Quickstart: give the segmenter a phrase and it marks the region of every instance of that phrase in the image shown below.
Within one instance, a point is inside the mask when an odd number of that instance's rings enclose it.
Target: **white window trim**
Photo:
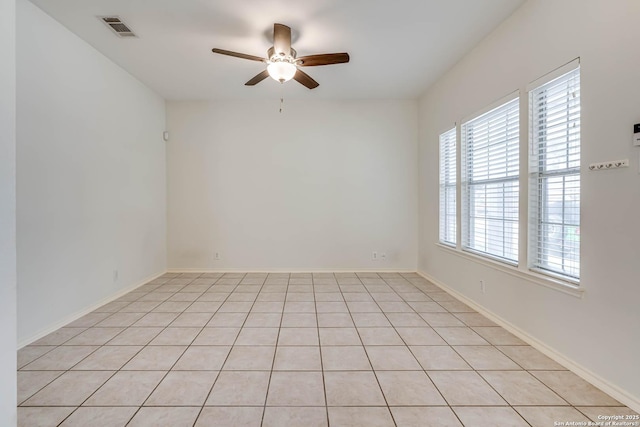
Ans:
[[[438,240],[440,244],[455,248],[460,244],[460,231],[459,216],[460,190],[459,151],[460,147],[459,138],[459,125],[456,121],[452,126],[438,133],[438,157],[439,161],[438,165],[439,185],[438,220]],[[453,130],[456,143],[455,150],[455,162],[456,174],[454,178],[455,180],[453,187],[455,188],[456,206],[456,214],[455,218],[456,224],[456,229],[455,242],[449,242],[441,240],[440,229],[440,212],[441,214],[440,205],[442,203],[441,196],[441,190],[442,184],[440,181],[440,173],[442,156],[440,142],[441,136]]]
[[[527,157],[526,162],[527,168],[526,181],[527,193],[529,193],[529,188],[531,181],[531,173],[529,164],[531,151],[531,143],[533,136],[530,127],[530,117],[531,113],[530,96],[530,92],[580,67],[580,56],[571,61],[540,77],[527,85],[526,89],[527,93],[526,102],[527,139],[526,144],[527,149],[526,152]],[[532,265],[529,253],[533,243],[531,240],[533,234],[531,230],[532,224],[530,224],[531,219],[530,210],[531,208],[529,194],[527,194],[525,215],[527,219],[527,235],[526,244],[527,248],[526,267],[528,271],[537,276],[543,277],[555,283],[559,283],[566,287],[573,288],[580,288],[581,278],[576,278],[564,275]]]
[[[464,229],[465,220],[463,216],[464,183],[462,178],[463,170],[463,163],[462,158],[466,151],[462,139],[462,125],[516,99],[519,99],[519,140],[520,148],[519,169],[520,173],[518,178],[519,196],[519,210],[518,221],[522,224],[522,183],[521,179],[522,167],[522,136],[523,132],[522,123],[522,103],[521,90],[518,89],[498,99],[479,110],[466,116],[457,122],[458,144],[458,200],[458,243],[455,249],[461,253],[467,253],[480,259],[486,258],[492,262],[512,266],[518,268],[522,263],[521,251],[522,247],[522,236],[518,234],[518,259],[514,261],[496,256],[486,253],[477,252],[472,248],[465,247],[463,243],[464,237]]]
[[[461,246],[462,234],[461,226],[462,216],[461,197],[457,197],[457,243],[456,247],[436,242],[435,246],[444,252],[460,257],[478,264],[507,274],[534,284],[578,298],[582,298],[586,290],[582,285],[563,277],[556,277],[548,272],[541,273],[529,268],[528,263],[528,226],[520,236],[519,265],[511,265],[501,261],[496,261],[484,255],[477,255],[472,252],[463,250]],[[526,177],[520,181],[520,196],[521,200],[520,211],[520,222],[526,225],[528,217],[528,193],[529,179],[528,175],[529,117],[529,107],[528,96],[524,97],[520,96],[522,91],[528,93],[531,89],[539,86],[545,82],[563,75],[580,65],[580,57],[537,79],[525,87],[517,90],[495,101],[483,108],[456,121],[456,127],[458,148],[457,163],[457,195],[461,194],[461,124],[472,119],[516,98],[520,97],[520,122],[521,147],[520,168],[525,164]]]
[[[462,124],[467,122],[488,112],[495,109],[500,106],[520,97],[521,91],[518,89],[494,101],[488,105],[472,113],[467,115],[457,122],[458,129],[462,126]]]
[[[527,94],[531,91],[571,71],[572,71],[580,66],[580,59],[579,57],[571,61],[542,76],[527,85],[526,90]]]
[[[552,278],[550,275],[537,273],[529,268],[523,268],[505,263],[501,261],[496,261],[485,256],[477,255],[471,252],[457,249],[447,245],[436,243],[437,247],[444,251],[481,265],[487,267],[497,270],[512,276],[546,288],[552,289],[577,298],[582,298],[585,292],[584,288],[576,285],[565,280]]]

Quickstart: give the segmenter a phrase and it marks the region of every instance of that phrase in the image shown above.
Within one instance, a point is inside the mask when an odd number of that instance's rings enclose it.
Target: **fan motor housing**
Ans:
[[[268,49],[267,56],[269,60],[273,62],[285,60],[285,59],[289,58],[291,60],[288,62],[293,62],[296,58],[297,54],[296,50],[292,48],[290,48],[290,53],[291,54],[282,56],[283,55],[278,55],[275,51],[274,47],[273,46]]]

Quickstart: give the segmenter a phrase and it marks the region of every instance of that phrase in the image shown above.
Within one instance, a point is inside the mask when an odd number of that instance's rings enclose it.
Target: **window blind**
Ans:
[[[508,102],[488,112],[463,123],[461,127],[462,148],[462,183],[463,197],[462,201],[463,249],[492,257],[513,264],[517,264],[518,258],[519,173],[519,97]]]
[[[440,179],[439,222],[439,241],[443,243],[455,246],[457,241],[456,212],[456,147],[457,143],[456,136],[456,127],[440,135]]]
[[[580,69],[576,69],[534,89],[529,93],[530,109],[530,192],[529,211],[530,224],[529,267],[553,273],[572,280],[579,279],[580,263]]]

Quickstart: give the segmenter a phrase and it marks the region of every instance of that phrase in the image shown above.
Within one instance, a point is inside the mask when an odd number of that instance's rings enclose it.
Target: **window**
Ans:
[[[463,229],[462,248],[471,251],[517,265],[518,257],[519,174],[519,97],[508,102],[488,112],[463,123],[461,127],[462,151],[462,223]]]
[[[530,219],[529,262],[530,268],[559,275],[566,279],[575,280],[579,279],[580,261],[579,257],[580,247],[580,70],[577,68],[534,89],[529,94],[530,108],[530,192],[529,215]]]
[[[440,242],[455,246],[457,238],[456,233],[456,172],[456,127],[440,135],[440,206],[440,213],[439,236]]]

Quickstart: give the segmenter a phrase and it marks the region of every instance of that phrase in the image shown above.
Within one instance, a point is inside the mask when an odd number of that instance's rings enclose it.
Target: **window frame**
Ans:
[[[581,240],[578,233],[577,256],[573,250],[573,263],[577,265],[577,273],[570,274],[571,267],[564,268],[564,266],[571,263],[565,250],[565,227],[570,227],[579,231],[581,219],[580,207],[581,203],[581,164],[581,79],[580,60],[576,59],[530,84],[527,89],[528,94],[529,136],[528,146],[529,156],[529,171],[528,175],[529,197],[527,208],[529,226],[528,233],[528,253],[527,266],[530,271],[579,286],[580,280],[580,262]],[[569,93],[571,79],[576,79],[570,74],[577,74],[577,119],[570,117],[571,108],[575,108],[575,103],[568,99],[566,108],[567,120],[560,123],[567,126],[566,156],[562,159],[568,167],[552,169],[545,167],[545,156],[549,145],[544,137],[540,137],[534,128],[536,124],[534,116],[540,112],[535,103],[541,88],[554,89],[558,83],[567,85],[567,95],[576,98],[575,91]],[[554,179],[562,178],[561,222],[557,224],[547,221],[550,201],[548,181]],[[562,231],[560,239],[562,244],[561,255],[561,264],[563,271],[553,268],[553,264],[548,260],[552,239],[551,232],[545,233],[545,228],[550,224],[560,227]],[[576,201],[565,195],[567,178],[574,181],[569,189],[577,192],[577,223],[566,223],[566,205]],[[572,142],[570,128],[572,123],[574,128],[577,121],[577,155]],[[576,161],[578,166],[568,166]],[[547,262],[541,259],[546,254]]]
[[[461,183],[461,191],[462,207],[460,215],[462,229],[461,250],[478,256],[515,267],[519,266],[519,256],[520,190],[521,169],[520,160],[520,127],[521,121],[520,98],[520,92],[517,91],[493,103],[484,109],[466,118],[460,125]],[[505,230],[505,224],[509,222],[516,225],[516,232],[512,234],[510,238],[515,239],[514,259],[493,253],[488,250],[484,251],[470,245],[472,234],[472,217],[469,211],[474,204],[471,200],[473,193],[472,188],[477,187],[503,184],[515,185],[515,189],[511,192],[503,192],[502,195],[516,193],[516,213],[513,219],[505,222],[504,207],[501,220],[503,234]],[[472,166],[468,164],[470,154],[467,127],[488,117],[503,108],[507,122],[511,120],[508,116],[515,110],[516,124],[515,133],[515,140],[508,139],[509,133],[505,132],[505,145],[506,159],[508,160],[509,149],[515,149],[516,173],[509,172],[509,167],[506,168],[506,176],[502,177],[473,181],[469,176]],[[487,168],[492,164],[487,160]],[[503,255],[505,246],[503,245]]]
[[[457,224],[458,218],[458,212],[457,205],[458,199],[457,182],[457,174],[458,170],[457,166],[458,150],[457,123],[454,127],[440,134],[439,139],[439,243],[456,248],[458,240],[457,237],[458,228]],[[449,208],[451,202],[448,197],[451,190],[453,190],[453,222],[452,239],[447,241],[448,233],[447,231],[450,224],[450,219],[452,215]]]

